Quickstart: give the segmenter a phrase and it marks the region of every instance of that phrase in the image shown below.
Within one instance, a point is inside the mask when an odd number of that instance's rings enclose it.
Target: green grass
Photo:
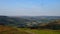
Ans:
[[[58,32],[53,30],[31,30],[31,32],[34,32],[36,34],[60,34],[59,30]]]
[[[16,28],[5,26],[0,26],[0,34],[31,34],[25,31],[26,30],[19,29],[19,30]]]
[[[10,27],[4,26],[0,26],[0,34],[60,34],[60,30],[48,30],[46,29],[42,30],[34,29],[22,28]]]
[[[60,31],[56,30],[43,30],[31,29],[23,28],[19,28],[22,30],[23,30],[36,34],[60,34]]]

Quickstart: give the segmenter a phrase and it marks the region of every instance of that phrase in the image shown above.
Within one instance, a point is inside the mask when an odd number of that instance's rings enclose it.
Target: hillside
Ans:
[[[36,17],[38,16],[32,17],[27,17],[29,16],[21,17],[16,17],[4,16],[0,16],[0,25],[9,26],[16,26],[18,28],[30,28],[34,29],[32,28],[36,29],[34,28],[39,29],[46,29],[44,28],[49,29],[53,29],[56,30],[54,29],[59,30],[60,28],[60,17],[58,16],[42,16]],[[39,18],[39,19],[38,20],[38,18]],[[58,18],[59,18],[59,19],[58,20]]]
[[[22,18],[14,17],[4,16],[0,16],[0,25],[11,25],[11,24],[15,26],[19,24],[22,24],[29,21],[29,20]]]
[[[19,31],[17,28],[16,28],[5,26],[1,26],[0,24],[0,34],[32,34],[30,33],[20,29]]]

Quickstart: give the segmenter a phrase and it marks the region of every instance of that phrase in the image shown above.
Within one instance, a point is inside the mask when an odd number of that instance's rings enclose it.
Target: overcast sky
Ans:
[[[60,0],[0,0],[0,15],[15,16],[60,16]]]

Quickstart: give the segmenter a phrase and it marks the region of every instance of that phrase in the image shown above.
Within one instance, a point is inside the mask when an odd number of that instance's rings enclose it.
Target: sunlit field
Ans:
[[[24,30],[31,33],[36,34],[60,34],[60,30],[51,30],[45,29],[43,30],[33,29],[21,28],[20,29],[20,30]]]
[[[16,28],[5,26],[0,26],[0,34],[31,34],[27,32],[25,32],[25,31],[20,29],[19,31],[17,28]]]
[[[60,34],[60,30],[55,30],[43,29],[44,30],[35,29],[23,28],[10,27],[6,26],[0,26],[0,34]]]
[[[36,34],[60,34],[60,32],[59,31],[47,30],[31,30],[31,32],[34,32]]]

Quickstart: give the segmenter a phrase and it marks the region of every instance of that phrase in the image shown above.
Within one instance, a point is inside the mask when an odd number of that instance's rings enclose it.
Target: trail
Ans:
[[[29,33],[31,34],[35,34],[34,33],[27,30],[25,31]]]
[[[31,32],[28,30],[23,30],[18,28],[16,29],[24,31],[30,34],[36,34],[32,32]]]

